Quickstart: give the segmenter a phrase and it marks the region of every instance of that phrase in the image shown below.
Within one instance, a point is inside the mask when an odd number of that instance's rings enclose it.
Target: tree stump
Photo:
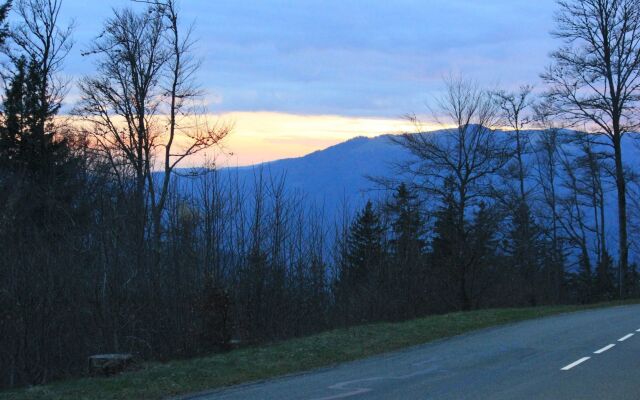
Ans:
[[[126,369],[133,361],[133,356],[130,354],[101,354],[97,355],[93,355],[88,358],[89,362],[89,373],[94,376],[97,375],[102,375],[106,376],[118,373]]]

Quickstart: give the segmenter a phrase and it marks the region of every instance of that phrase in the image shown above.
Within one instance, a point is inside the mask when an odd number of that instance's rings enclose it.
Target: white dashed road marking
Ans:
[[[582,363],[590,359],[590,357],[584,357],[562,368],[561,370],[565,371],[569,370]]]
[[[564,371],[569,370],[582,363],[590,359],[590,357],[584,357],[560,369]],[[596,354],[601,354],[609,350],[615,346],[615,344],[610,344],[593,352]],[[618,339],[618,342],[623,342],[635,335],[634,333],[630,333]],[[640,329],[637,329],[636,332],[640,332]]]
[[[614,344],[610,344],[594,352],[594,354],[599,354],[603,353],[608,350],[614,347],[616,345]]]
[[[628,334],[617,340],[620,342],[622,342],[628,339],[633,336],[635,335],[633,333],[629,333],[631,334]]]

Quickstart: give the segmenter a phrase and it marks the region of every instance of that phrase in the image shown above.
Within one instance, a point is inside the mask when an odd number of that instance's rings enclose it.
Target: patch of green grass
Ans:
[[[87,378],[64,381],[13,391],[0,392],[0,400],[54,400],[157,399],[216,388],[298,372],[374,355],[457,335],[478,329],[556,314],[593,308],[620,305],[625,303],[604,303],[587,306],[561,306],[532,308],[483,310],[434,316],[398,323],[380,323],[330,331],[311,336],[258,347],[249,347],[207,357],[164,363],[150,363],[143,365],[142,369],[107,378]]]

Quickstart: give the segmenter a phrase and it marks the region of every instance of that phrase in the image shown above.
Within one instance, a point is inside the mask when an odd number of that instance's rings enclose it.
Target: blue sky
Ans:
[[[234,0],[224,1],[202,0],[183,0],[180,4],[184,21],[194,21],[198,52],[203,62],[199,78],[206,90],[212,113],[242,112],[243,118],[254,112],[266,112],[302,116],[327,115],[344,117],[398,119],[405,113],[424,113],[425,105],[442,87],[442,78],[451,73],[463,75],[491,87],[514,88],[524,83],[539,84],[539,74],[549,62],[548,54],[557,44],[550,35],[553,25],[554,0],[396,0],[392,1],[362,0]],[[137,6],[126,0],[98,1],[63,0],[63,17],[76,20],[76,45],[67,63],[66,73],[74,77],[91,72],[91,62],[79,54],[99,32],[112,7]],[[319,140],[317,131],[310,140]]]

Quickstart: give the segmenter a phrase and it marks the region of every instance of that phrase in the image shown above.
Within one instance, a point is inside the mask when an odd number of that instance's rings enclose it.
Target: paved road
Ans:
[[[484,330],[413,348],[304,374],[226,389],[192,397],[199,400],[258,399],[302,399],[306,400],[361,399],[567,399],[640,399],[640,306],[634,305],[567,314]]]

